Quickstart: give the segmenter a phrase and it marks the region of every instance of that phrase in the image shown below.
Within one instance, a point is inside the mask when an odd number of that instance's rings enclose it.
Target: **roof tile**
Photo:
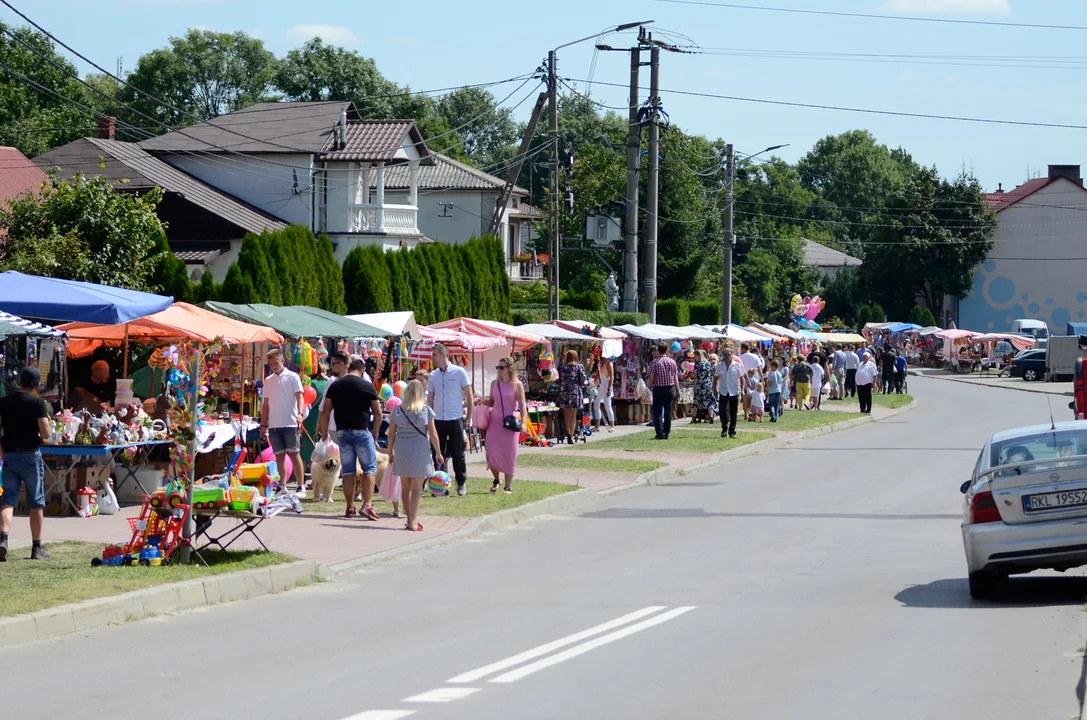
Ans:
[[[0,203],[12,200],[23,195],[28,191],[36,189],[46,180],[46,176],[33,162],[28,159],[18,150],[12,147],[0,146]]]

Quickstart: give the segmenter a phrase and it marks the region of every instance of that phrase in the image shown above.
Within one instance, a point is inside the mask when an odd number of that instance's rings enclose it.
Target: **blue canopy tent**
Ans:
[[[76,321],[103,324],[120,324],[165,310],[173,304],[173,299],[169,297],[84,282],[46,278],[9,271],[0,274],[0,310],[19,316],[58,322]]]
[[[894,334],[905,332],[920,330],[923,328],[919,325],[910,323],[899,323],[887,328],[888,331]]]

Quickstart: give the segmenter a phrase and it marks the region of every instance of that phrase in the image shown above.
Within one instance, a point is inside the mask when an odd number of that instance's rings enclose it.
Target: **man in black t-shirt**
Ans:
[[[20,485],[26,488],[26,504],[29,511],[32,542],[31,560],[48,559],[50,555],[40,546],[45,503],[44,486],[44,467],[40,449],[42,441],[49,438],[52,433],[47,405],[37,394],[41,374],[35,367],[27,367],[21,371],[19,382],[20,390],[0,398],[0,428],[3,432],[0,442],[3,460],[2,479],[3,495],[0,499],[0,562],[6,562],[8,547],[8,537],[12,524],[14,508],[18,501]]]
[[[885,345],[880,359],[883,393],[886,394],[890,392],[893,385],[896,370],[895,363],[895,354],[889,345]]]
[[[318,433],[322,438],[327,436],[330,417],[334,411],[343,470],[343,491],[347,506],[345,517],[350,518],[360,515],[365,519],[376,520],[381,518],[371,506],[377,467],[376,440],[382,417],[382,407],[373,384],[361,377],[365,367],[361,358],[355,358],[349,365],[348,374],[338,379],[328,387],[318,424]],[[363,477],[362,487],[363,507],[357,514],[354,506],[356,474],[356,468]]]

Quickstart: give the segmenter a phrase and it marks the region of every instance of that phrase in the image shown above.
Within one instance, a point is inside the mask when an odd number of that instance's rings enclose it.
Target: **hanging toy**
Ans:
[[[318,342],[317,352],[318,354],[318,359],[323,362],[327,360],[329,353],[322,338]]]
[[[554,356],[552,346],[550,342],[545,340],[540,355],[538,366],[541,372],[545,372],[551,369],[554,361]]]

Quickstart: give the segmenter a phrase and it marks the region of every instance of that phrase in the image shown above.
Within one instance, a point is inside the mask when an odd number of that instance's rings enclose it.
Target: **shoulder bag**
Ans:
[[[502,424],[503,428],[513,431],[520,431],[521,427],[520,423],[516,417],[512,414],[506,415],[504,408],[504,400],[502,392],[501,383],[500,381],[496,386],[498,393],[501,408],[502,420]]]

